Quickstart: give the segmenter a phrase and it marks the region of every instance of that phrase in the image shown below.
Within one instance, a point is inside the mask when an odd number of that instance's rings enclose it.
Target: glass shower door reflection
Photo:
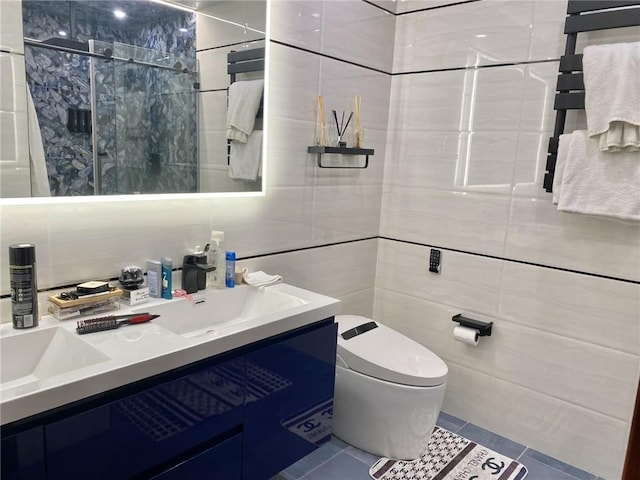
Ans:
[[[112,43],[113,60],[105,64],[103,59],[96,60],[95,76],[96,114],[96,166],[101,172],[99,185],[101,194],[161,193],[196,192],[198,164],[197,145],[197,101],[194,87],[197,77],[193,67],[177,56],[157,51],[119,43]]]
[[[135,60],[130,63],[123,61],[115,61],[115,113],[118,193],[156,193],[197,192],[197,104],[193,86],[197,80],[196,75],[188,70],[184,60],[174,55],[114,42],[114,57]]]

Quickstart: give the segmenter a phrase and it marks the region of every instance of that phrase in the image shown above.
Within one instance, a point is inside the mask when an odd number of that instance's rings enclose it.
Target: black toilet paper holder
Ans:
[[[458,314],[452,317],[452,321],[459,323],[462,326],[478,330],[478,336],[491,336],[493,322],[484,322],[464,317],[462,314]]]

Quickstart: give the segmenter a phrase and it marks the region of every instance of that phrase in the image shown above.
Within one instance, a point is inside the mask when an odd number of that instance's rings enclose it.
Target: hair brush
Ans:
[[[76,330],[78,334],[85,334],[114,329],[116,329],[123,325],[130,325],[144,323],[160,316],[158,315],[151,315],[147,313],[128,315],[116,316],[109,316],[77,321],[77,326]],[[124,318],[121,321],[120,318]]]

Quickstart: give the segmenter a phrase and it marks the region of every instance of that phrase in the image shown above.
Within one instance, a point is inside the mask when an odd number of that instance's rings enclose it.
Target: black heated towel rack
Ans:
[[[554,104],[554,110],[557,111],[553,136],[549,139],[548,152],[543,187],[547,192],[551,192],[552,188],[558,149],[559,138],[564,132],[567,110],[580,110],[585,108],[585,100],[582,61],[582,54],[576,54],[577,35],[582,32],[586,32],[625,27],[640,26],[640,0],[568,0],[567,13],[564,31],[566,35],[565,54],[561,57]]]

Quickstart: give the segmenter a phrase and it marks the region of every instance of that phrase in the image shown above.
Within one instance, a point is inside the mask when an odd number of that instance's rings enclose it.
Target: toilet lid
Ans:
[[[414,386],[438,386],[445,382],[448,371],[446,364],[436,355],[423,346],[403,335],[379,323],[365,317],[350,315],[339,315],[335,317],[338,324],[338,341],[337,352],[350,369],[369,376],[395,383]]]

